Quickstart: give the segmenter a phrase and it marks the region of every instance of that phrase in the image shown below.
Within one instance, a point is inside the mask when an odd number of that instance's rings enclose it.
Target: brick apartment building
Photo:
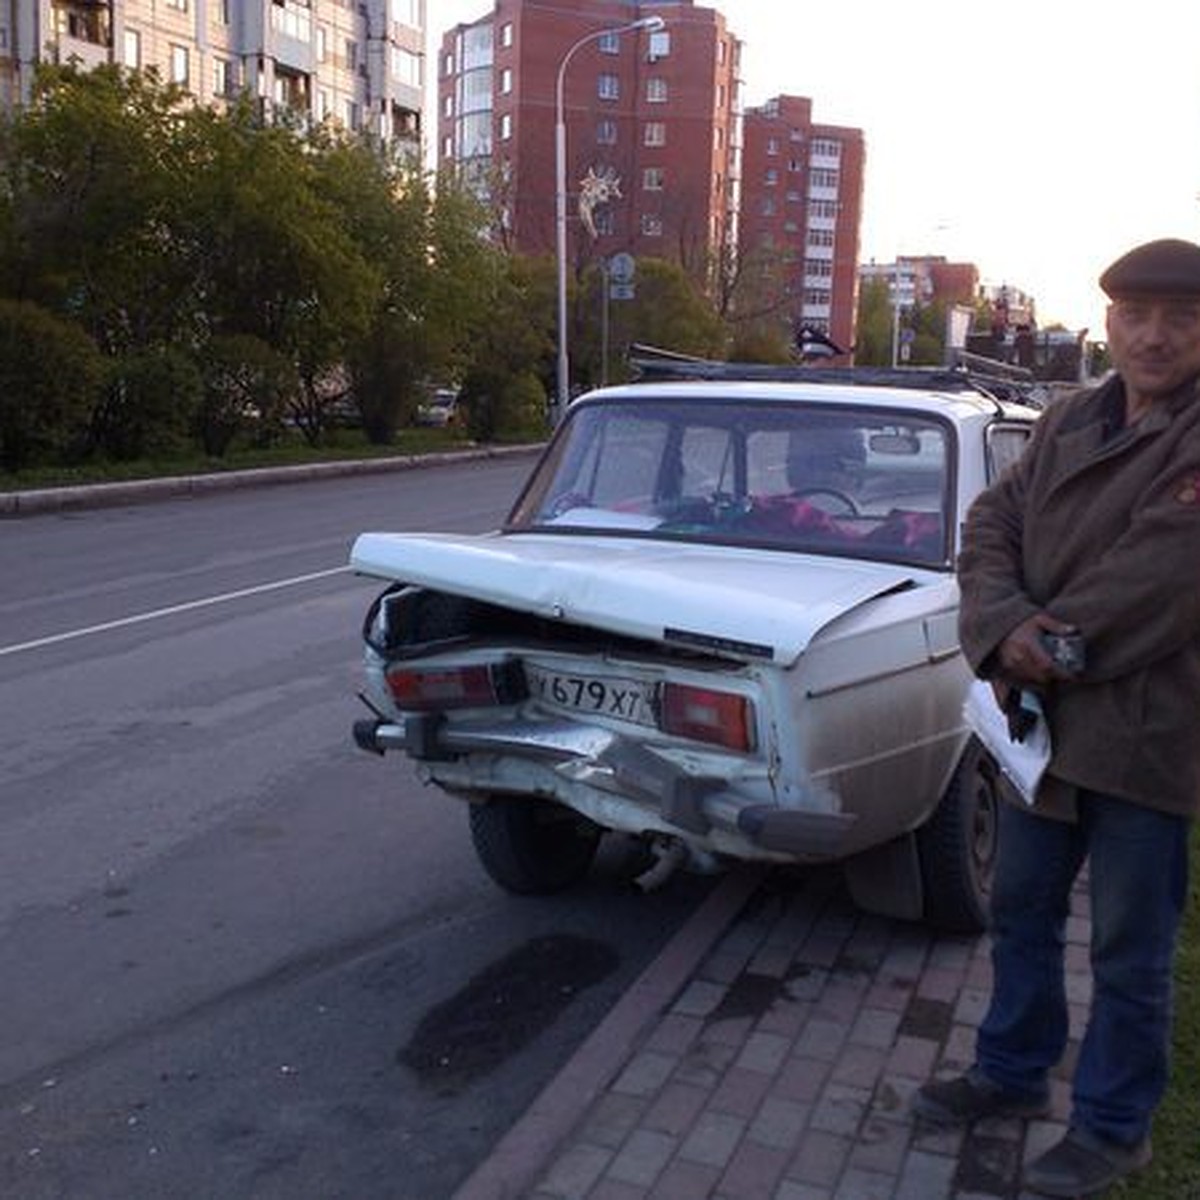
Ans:
[[[745,112],[742,191],[739,250],[748,265],[760,260],[781,273],[781,317],[795,329],[804,324],[829,335],[839,346],[849,350],[855,342],[859,240],[865,159],[864,135],[859,129],[813,123],[811,99],[784,94]]]
[[[719,12],[684,1],[633,4],[624,0],[498,0],[476,21],[448,31],[442,38],[438,82],[438,162],[456,165],[491,204],[510,247],[527,254],[550,254],[555,248],[555,153],[556,85],[561,61],[574,44],[587,35],[659,14],[665,19],[664,30],[607,34],[577,48],[564,74],[568,218],[568,260],[574,264],[619,252],[678,261],[697,276],[706,272],[715,249],[734,243],[737,213],[739,45]],[[578,188],[589,172],[618,178],[620,196],[594,209],[595,239],[583,226],[577,214]]]
[[[494,0],[489,11],[443,35],[438,71],[438,162],[455,165],[492,206],[508,246],[527,254],[548,254],[555,250],[555,88],[561,63],[576,42],[590,33],[658,14],[666,21],[663,31],[616,34],[582,45],[572,55],[564,76],[564,109],[567,132],[568,260],[576,269],[589,259],[623,252],[677,261],[695,277],[709,281],[712,267],[727,254],[784,256],[787,266],[777,301],[780,321],[793,329],[808,323],[847,347],[853,344],[865,143],[861,130],[813,124],[810,100],[785,95],[743,116],[741,102],[741,44],[719,11],[685,1],[634,4],[623,0]],[[594,239],[577,218],[576,201],[583,178],[608,171],[620,179],[620,197],[596,209]]]
[[[281,107],[304,122],[332,121],[420,151],[426,0],[45,0],[9,0],[0,7],[0,106],[27,102],[38,62],[77,62],[89,69],[108,62],[135,69],[156,68],[161,78],[184,85],[201,103],[221,103],[245,91],[257,98],[267,114]]]

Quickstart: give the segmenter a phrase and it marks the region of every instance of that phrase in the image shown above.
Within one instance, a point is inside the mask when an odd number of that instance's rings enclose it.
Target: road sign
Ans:
[[[634,257],[625,251],[612,256],[609,261],[608,272],[610,279],[616,284],[628,284],[632,282],[636,271],[636,263]]]
[[[632,300],[635,296],[635,287],[631,284],[611,282],[609,288],[609,295],[611,300]]]

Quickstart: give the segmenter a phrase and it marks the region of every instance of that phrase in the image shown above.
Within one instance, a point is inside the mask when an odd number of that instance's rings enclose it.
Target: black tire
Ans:
[[[997,845],[999,806],[1002,802],[997,767],[980,743],[973,737],[966,747],[938,808],[917,834],[925,901],[924,914],[927,923],[946,932],[969,934],[981,933],[986,926]]]
[[[525,895],[546,895],[562,891],[581,881],[589,871],[603,832],[600,827],[558,804],[524,797],[495,797],[487,801],[469,805],[470,830],[475,851],[490,879],[509,892]]]

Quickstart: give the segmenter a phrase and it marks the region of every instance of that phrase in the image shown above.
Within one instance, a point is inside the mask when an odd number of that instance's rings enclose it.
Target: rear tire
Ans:
[[[971,738],[934,814],[918,832],[918,846],[925,900],[924,911],[926,923],[950,933],[979,934],[986,928],[997,845],[999,806],[1002,802],[997,766],[976,738]]]
[[[546,895],[562,891],[581,881],[588,874],[603,832],[600,827],[560,805],[527,797],[494,797],[486,802],[470,805],[469,816],[472,841],[479,860],[493,881],[509,892],[525,895]]]

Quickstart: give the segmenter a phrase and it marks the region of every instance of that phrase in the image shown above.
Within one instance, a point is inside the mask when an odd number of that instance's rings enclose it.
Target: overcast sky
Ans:
[[[709,6],[723,12],[733,33],[743,41],[744,103],[753,106],[783,93],[812,97],[814,121],[862,128],[866,136],[867,162],[861,253],[864,260],[891,261],[898,254],[936,253],[977,264],[986,283],[1010,283],[1035,295],[1041,325],[1057,322],[1101,336],[1104,300],[1094,280],[1112,259],[1139,242],[1168,235],[1200,242],[1200,6],[1193,0],[1143,0],[1131,6],[1088,0],[1014,0],[989,6],[946,0],[847,0],[821,5],[795,0],[722,0]],[[431,71],[442,31],[491,11],[489,0],[427,0]]]

